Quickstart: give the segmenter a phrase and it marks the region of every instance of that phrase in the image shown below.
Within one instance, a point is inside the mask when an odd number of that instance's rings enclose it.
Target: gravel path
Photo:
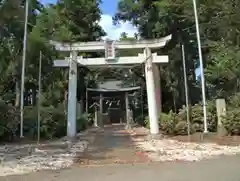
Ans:
[[[126,129],[125,131],[124,125],[116,125],[110,126],[111,125],[104,127],[104,132],[100,132],[95,135],[95,141],[88,146],[88,148],[85,153],[79,161],[82,165],[102,165],[118,163],[122,164],[125,163],[133,163],[146,162],[150,161],[150,159],[139,152],[131,138],[130,134]]]
[[[233,155],[240,154],[240,143],[231,145],[221,145],[214,142],[210,142],[204,139],[208,138],[208,135],[205,135],[205,138],[200,142],[189,142],[177,140],[171,138],[167,138],[163,136],[159,138],[152,139],[151,136],[142,136],[138,137],[137,135],[141,135],[148,132],[148,130],[144,128],[140,127],[135,127],[133,130],[129,131],[132,136],[132,140],[135,144],[136,147],[145,152],[152,161],[163,161],[161,162],[170,161],[199,161],[204,159],[208,159],[224,155],[227,156]]]
[[[26,175],[18,176],[0,177],[0,181],[67,181],[77,181],[81,180],[88,181],[136,181],[144,181],[148,180],[155,181],[204,181],[202,180],[211,181],[240,181],[240,174],[239,170],[240,166],[240,156],[238,155],[236,156],[227,156],[214,159],[197,162],[193,162],[183,163],[180,162],[176,163],[156,163],[144,164],[112,165],[101,166],[87,167],[73,167],[70,169],[61,170],[57,172],[50,171],[46,171],[38,172]]]

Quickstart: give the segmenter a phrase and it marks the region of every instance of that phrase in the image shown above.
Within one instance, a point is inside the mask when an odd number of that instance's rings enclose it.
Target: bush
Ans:
[[[201,104],[197,104],[191,107],[191,115],[190,119],[192,130],[196,131],[197,132],[203,132],[204,127],[203,116],[203,111],[202,106]],[[216,111],[215,102],[212,101],[210,102],[211,101],[207,102],[207,114],[208,130],[211,132],[215,132],[217,129],[217,118]],[[181,120],[186,120],[186,108],[184,108],[179,111],[178,115]]]
[[[146,116],[144,120],[144,124],[146,128],[150,129],[150,121],[148,116]]]
[[[159,117],[159,125],[162,132],[163,130],[163,133],[173,135],[171,134],[175,134],[175,128],[178,121],[176,114],[171,111],[167,114],[165,113],[161,113]]]
[[[13,106],[9,105],[5,102],[2,100],[0,100],[0,140],[3,141],[8,141],[12,140],[16,137],[18,129],[19,129],[19,111]]]
[[[88,126],[92,126],[94,122],[95,117],[95,113],[88,113],[88,115],[84,114],[84,116],[86,120]]]
[[[188,129],[187,123],[186,108],[180,109],[178,114],[171,111],[167,114],[165,113],[161,113],[159,117],[159,126],[161,130],[164,134],[175,135],[187,135],[187,127]],[[203,120],[203,111],[202,106],[201,104],[197,104],[191,107],[190,126],[190,131],[191,133],[198,132],[203,132],[204,127]],[[207,111],[208,131],[213,132],[217,130],[217,118],[216,113],[215,102],[208,102],[207,105]],[[149,128],[149,121],[146,117],[145,122],[148,128]]]
[[[88,120],[88,115],[82,115],[81,117],[77,119],[77,132],[83,131],[83,130],[87,129],[88,125],[88,122],[89,118]]]
[[[229,106],[227,107],[238,108],[240,107],[240,93],[237,93],[232,96],[228,98],[230,99],[228,99],[227,102]]]
[[[159,117],[159,127],[163,134],[174,135],[186,135],[187,133],[187,122],[180,119],[178,115],[179,114],[173,113],[171,110],[168,114],[164,113],[161,113]],[[148,128],[150,127],[150,122],[148,117],[146,117],[145,121],[147,129]]]
[[[233,108],[229,111],[227,111],[227,115],[223,117],[223,124],[226,129],[230,135],[240,135],[240,109],[238,108]]]
[[[46,139],[59,138],[65,136],[67,131],[67,123],[66,116],[64,112],[64,108],[62,104],[60,104],[56,107],[50,106],[41,108],[40,135],[42,139]],[[0,141],[13,141],[14,139],[19,137],[20,131],[20,113],[16,107],[9,105],[4,101],[0,99]],[[27,106],[24,109],[24,118],[23,127],[24,137],[34,139],[32,138],[36,138],[37,134],[38,122],[37,123],[38,115],[38,111],[37,107]],[[84,115],[77,120],[77,131],[81,131],[86,129],[90,124],[91,126],[92,118],[91,120],[92,115],[90,114],[87,116]],[[90,120],[90,122],[87,121]]]
[[[174,133],[176,135],[187,135],[188,133],[188,126],[186,121],[180,121],[176,123],[174,130],[175,130]],[[190,130],[191,128],[190,133],[192,133],[196,131],[191,127],[190,126]]]
[[[53,106],[46,107],[42,107],[41,110],[41,115],[40,130],[41,138],[47,139],[51,139],[56,137],[58,138],[66,135],[67,122],[66,119],[63,108],[60,104],[57,108],[51,107]],[[25,109],[24,122],[24,132],[25,136],[33,138],[36,137],[37,133],[37,129],[38,125],[37,120],[37,107],[26,107]]]
[[[228,134],[233,135],[240,135],[240,108],[239,110],[240,104],[240,93],[236,93],[227,100],[227,104],[228,104],[227,108],[228,108],[226,116],[223,116],[223,120],[222,121],[224,126],[228,132]]]
[[[66,136],[67,132],[67,119],[65,114],[63,105],[59,104],[57,108],[51,107],[53,106],[46,107],[42,107],[41,112],[41,117],[40,130],[41,138],[44,139],[60,138],[61,137]],[[32,138],[36,137],[37,133],[37,126],[38,128],[37,121],[37,107],[26,107],[25,109],[24,124],[24,135],[28,137]],[[76,123],[77,128],[77,132],[79,132],[85,130],[88,126],[88,116],[84,115],[83,115],[79,118],[78,118]]]
[[[136,123],[142,126],[147,126],[146,123],[147,125],[146,119],[147,119],[144,115],[140,115],[136,117],[135,120]],[[149,125],[148,124],[148,126],[149,126]]]

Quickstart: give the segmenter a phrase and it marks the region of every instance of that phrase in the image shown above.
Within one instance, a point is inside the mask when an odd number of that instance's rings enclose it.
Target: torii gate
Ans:
[[[77,68],[78,64],[85,66],[102,67],[110,66],[112,67],[122,65],[145,64],[145,74],[147,91],[148,107],[148,112],[150,123],[150,134],[159,134],[158,116],[161,109],[160,90],[160,79],[159,70],[157,66],[158,63],[168,63],[168,56],[159,56],[155,53],[151,53],[151,50],[161,48],[165,46],[171,39],[171,35],[170,35],[160,39],[151,40],[129,41],[114,41],[110,40],[94,42],[68,43],[62,43],[51,41],[49,42],[55,46],[56,50],[64,52],[70,52],[70,57],[67,57],[63,60],[54,60],[54,67],[69,67],[68,101],[67,130],[67,136],[71,138],[76,136],[76,106],[77,100],[76,96],[77,90]],[[122,57],[115,57],[115,50],[127,50],[129,49],[140,49],[144,50],[142,54],[138,54],[138,56]],[[78,56],[78,52],[97,52],[105,51],[105,58],[85,58]]]

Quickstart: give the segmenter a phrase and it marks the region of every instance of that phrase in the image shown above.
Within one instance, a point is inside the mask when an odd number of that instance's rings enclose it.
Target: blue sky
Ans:
[[[199,67],[195,69],[195,73],[197,77],[201,75],[200,67]]]
[[[103,3],[100,7],[104,15],[105,14],[114,15],[115,11],[116,11],[117,7],[118,0],[103,0]],[[57,1],[55,0],[41,0],[41,2],[46,4],[49,3],[54,3]]]
[[[119,25],[115,26],[112,23],[112,17],[115,13],[117,8],[118,0],[102,0],[103,2],[100,7],[102,11],[101,21],[99,23],[105,31],[106,33],[107,31],[107,36],[111,39],[118,39],[120,35],[122,32],[126,32],[129,36],[133,36],[135,32],[137,32],[136,28],[135,28],[128,22],[124,23],[122,22],[121,21]],[[54,3],[58,0],[40,0],[41,2],[45,4],[50,3]]]

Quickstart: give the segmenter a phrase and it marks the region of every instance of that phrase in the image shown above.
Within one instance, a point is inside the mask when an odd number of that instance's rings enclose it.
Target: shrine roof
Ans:
[[[119,80],[115,81],[105,81],[105,82],[98,85],[98,88],[87,88],[88,91],[97,92],[129,92],[138,90],[142,87],[138,86],[136,86],[130,87],[130,86],[123,83],[123,81],[118,81]]]

